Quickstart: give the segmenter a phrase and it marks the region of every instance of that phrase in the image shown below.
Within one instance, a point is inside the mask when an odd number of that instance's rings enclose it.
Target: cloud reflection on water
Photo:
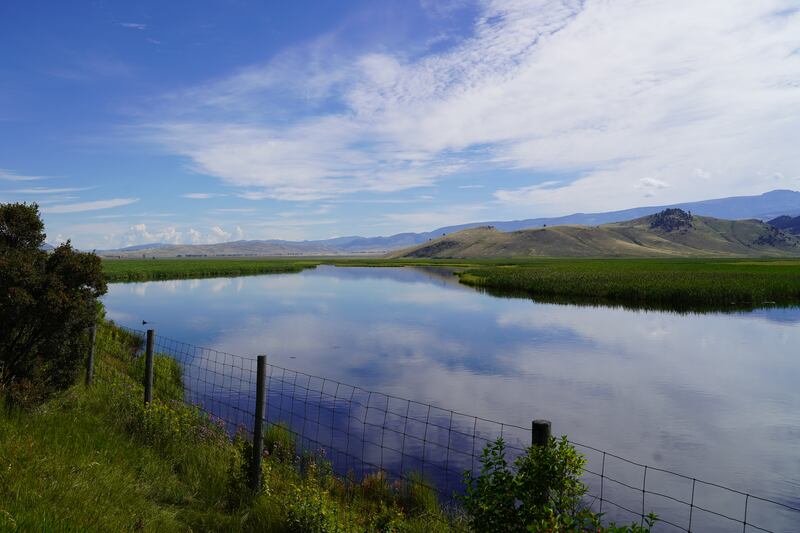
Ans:
[[[800,431],[800,369],[795,356],[800,340],[800,309],[772,309],[746,313],[687,314],[534,303],[528,300],[496,298],[457,284],[453,275],[414,269],[320,267],[300,274],[112,285],[105,303],[122,324],[141,328],[139,316],[156,323],[160,334],[248,357],[267,352],[271,362],[308,373],[464,412],[525,426],[534,418],[552,418],[555,432],[634,459],[767,495],[792,496],[785,479],[800,479],[800,439],[791,437]]]

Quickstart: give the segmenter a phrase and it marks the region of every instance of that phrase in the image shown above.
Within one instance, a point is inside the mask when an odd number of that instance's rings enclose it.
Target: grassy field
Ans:
[[[103,268],[108,282],[124,282],[192,278],[215,277],[299,272],[305,268],[312,268],[320,262],[311,260],[271,259],[244,259],[230,258],[220,259],[213,258],[209,259],[164,259],[152,260],[139,259],[103,260]]]
[[[530,297],[540,301],[606,305],[619,305],[635,308],[690,310],[721,310],[746,309],[767,305],[800,305],[800,260],[780,259],[554,259],[528,258],[462,260],[444,259],[313,258],[308,259],[187,259],[153,260],[107,260],[102,263],[110,281],[127,281],[245,275],[252,274],[295,272],[321,264],[379,267],[398,266],[435,266],[452,268],[463,283],[500,296]]]
[[[156,357],[155,400],[145,409],[139,379],[141,368],[131,359],[132,338],[119,331],[106,328],[98,338],[104,347],[98,354],[94,386],[77,385],[33,411],[4,406],[0,395],[0,531],[263,531],[267,532],[344,531],[449,531],[433,492],[419,485],[398,487],[379,477],[347,483],[334,477],[323,461],[306,461],[302,472],[293,461],[295,455],[274,453],[263,464],[263,490],[255,496],[246,488],[246,459],[250,447],[245,439],[229,439],[222,427],[197,410],[183,404],[180,368],[170,357]],[[275,425],[268,431],[267,448],[279,441],[293,447],[291,437]]]

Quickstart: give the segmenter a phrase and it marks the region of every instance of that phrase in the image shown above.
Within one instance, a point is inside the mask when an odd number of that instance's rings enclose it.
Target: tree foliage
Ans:
[[[77,251],[67,242],[49,252],[43,250],[45,235],[37,204],[0,204],[0,332],[0,392],[16,403],[30,403],[42,400],[50,394],[73,383],[88,349],[86,329],[96,322],[100,306],[98,298],[107,291],[99,257]]]

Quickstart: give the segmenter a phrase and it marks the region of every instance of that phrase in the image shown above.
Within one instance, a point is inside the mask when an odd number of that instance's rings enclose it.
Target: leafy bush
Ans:
[[[471,528],[478,532],[506,531],[511,532],[545,531],[558,532],[608,531],[618,532],[647,533],[655,520],[655,515],[649,516],[646,528],[635,524],[628,526],[609,525],[606,530],[601,527],[600,516],[581,506],[581,498],[586,492],[586,487],[579,479],[586,461],[569,443],[565,437],[558,441],[551,437],[547,445],[530,447],[511,464],[506,460],[505,443],[502,438],[486,445],[482,453],[480,474],[474,480],[470,472],[465,472],[464,479],[467,488],[462,498]]]
[[[0,340],[0,390],[13,404],[36,404],[56,391],[72,386],[88,348],[87,328],[98,320],[98,297],[106,292],[106,284],[99,259],[96,255],[77,252],[67,241],[50,253],[41,250],[45,235],[37,204],[0,204],[0,320],[3,330]]]

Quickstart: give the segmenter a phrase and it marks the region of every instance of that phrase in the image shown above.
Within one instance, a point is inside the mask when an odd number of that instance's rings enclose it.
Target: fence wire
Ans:
[[[523,454],[531,442],[531,428],[495,421],[375,391],[267,363],[267,424],[283,424],[296,440],[298,456],[305,451],[326,457],[337,475],[358,480],[377,475],[413,483],[421,483],[435,491],[447,509],[457,508],[457,495],[464,491],[464,472],[479,472],[482,448],[499,437],[504,439],[509,460]],[[650,512],[659,516],[654,531],[714,532],[724,531],[800,533],[800,495],[787,501],[761,497],[668,470],[632,461],[586,444],[570,441],[587,460],[583,480],[588,488],[584,504],[604,516],[604,522],[643,523]],[[171,356],[182,365],[185,401],[222,420],[230,434],[244,430],[251,434],[255,415],[256,381],[256,359],[235,355],[155,335],[154,353]],[[121,328],[143,340],[146,332]]]

